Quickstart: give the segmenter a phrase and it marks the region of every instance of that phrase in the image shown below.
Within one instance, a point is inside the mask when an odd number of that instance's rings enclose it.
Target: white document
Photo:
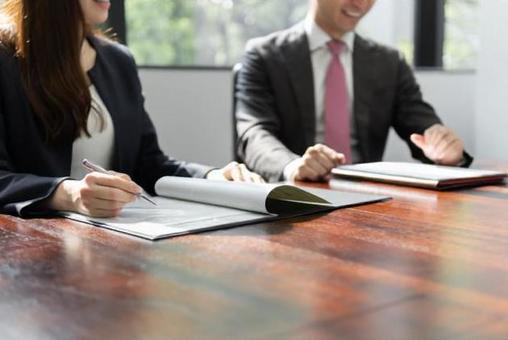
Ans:
[[[159,196],[152,199],[159,205],[155,206],[141,200],[124,208],[120,216],[113,218],[95,218],[71,212],[62,212],[61,215],[68,218],[152,240],[207,230],[216,229],[312,213],[383,200],[389,197],[314,189],[305,190],[291,185],[257,184],[230,182],[178,177],[163,177],[155,184],[155,190]]]
[[[259,184],[224,181],[217,181],[202,179],[165,176],[158,180],[155,186],[155,191],[160,196],[229,207],[239,209],[263,213],[268,213],[279,214],[274,207],[270,212],[266,204],[271,200],[292,201],[296,201],[312,205],[317,204],[331,205],[332,203],[299,188],[294,186],[281,184]]]

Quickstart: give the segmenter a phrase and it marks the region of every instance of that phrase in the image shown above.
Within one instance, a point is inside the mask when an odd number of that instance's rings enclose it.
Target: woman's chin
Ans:
[[[91,18],[87,18],[86,22],[90,25],[93,26],[97,26],[103,24],[107,21],[108,17],[108,14],[104,14],[106,15],[98,15],[94,16]]]

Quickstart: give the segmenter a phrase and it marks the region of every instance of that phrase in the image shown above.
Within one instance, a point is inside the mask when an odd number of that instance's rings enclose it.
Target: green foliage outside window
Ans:
[[[203,65],[230,66],[237,62],[244,50],[245,42],[250,38],[267,34],[271,32],[289,27],[303,19],[307,9],[308,0],[165,0],[126,0],[127,42],[140,65]]]
[[[309,0],[125,0],[127,32],[127,42],[140,65],[166,66],[170,65],[189,66],[199,65],[210,66],[230,66],[239,61],[248,39],[289,27],[304,19]],[[445,0],[445,21],[444,64],[446,69],[475,68],[479,44],[478,25],[478,14],[479,0]],[[406,36],[395,44],[403,51],[410,61],[413,53],[413,43],[412,36]],[[410,1],[408,0],[383,0],[387,1]]]
[[[445,69],[475,69],[477,61],[480,41],[479,40],[479,0],[447,0],[445,3],[445,38],[443,59]]]

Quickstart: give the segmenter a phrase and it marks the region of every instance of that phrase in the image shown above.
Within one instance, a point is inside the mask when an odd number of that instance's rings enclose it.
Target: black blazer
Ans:
[[[315,144],[315,103],[312,65],[307,36],[302,23],[292,28],[250,41],[242,62],[243,66],[238,76],[235,93],[237,129],[238,134],[237,149],[238,156],[252,169],[271,181],[281,180],[284,167],[290,162],[304,153],[307,148]],[[381,161],[383,155],[390,127],[394,127],[399,136],[409,144],[413,157],[425,162],[430,162],[409,138],[412,133],[421,133],[432,125],[441,122],[431,106],[422,100],[422,94],[410,68],[397,51],[365,39],[356,34],[353,56],[354,101],[353,118],[357,133],[361,162]]]
[[[73,140],[56,145],[48,145],[45,141],[23,89],[18,61],[11,51],[0,44],[0,212],[24,216],[41,212],[37,203],[51,195],[59,183],[68,177],[70,173]],[[114,125],[115,132],[113,170],[129,174],[133,180],[150,193],[154,193],[154,183],[163,175],[203,177],[211,168],[202,165],[186,163],[170,158],[163,154],[159,147],[155,129],[144,107],[144,100],[135,62],[126,47],[95,37],[89,37],[89,41],[97,52],[96,65],[87,73],[109,111]]]

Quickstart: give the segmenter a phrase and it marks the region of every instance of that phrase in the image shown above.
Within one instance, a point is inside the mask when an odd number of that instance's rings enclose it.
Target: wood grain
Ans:
[[[393,199],[385,202],[340,210],[324,215],[266,223],[181,237],[155,242],[149,242],[87,225],[59,219],[24,220],[8,216],[0,216],[0,333],[6,339],[49,338],[63,339],[112,338],[138,339],[143,338],[320,338],[389,339],[508,338],[508,189],[506,185],[442,192],[380,184],[334,180],[328,184],[314,185],[333,189],[391,195]]]

